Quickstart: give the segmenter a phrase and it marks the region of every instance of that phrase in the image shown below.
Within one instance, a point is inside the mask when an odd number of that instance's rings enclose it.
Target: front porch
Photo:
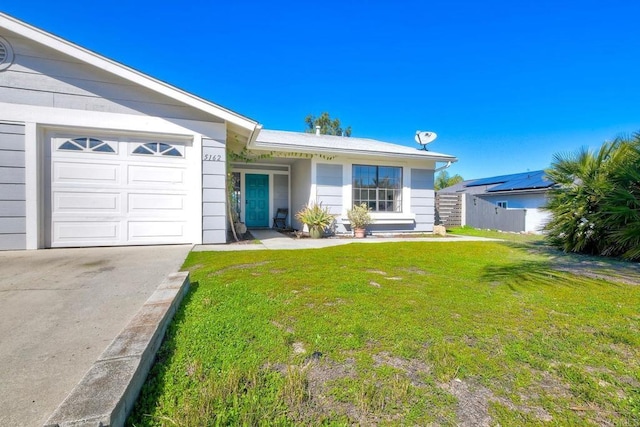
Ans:
[[[286,209],[288,214],[284,222],[285,228],[291,228],[293,223],[291,218],[297,207],[292,199],[292,194],[301,194],[300,183],[295,181],[296,175],[293,171],[299,169],[294,166],[297,162],[304,162],[304,159],[271,158],[260,162],[242,163],[231,163],[231,174],[233,189],[231,196],[231,207],[238,219],[250,229],[267,229],[274,228],[274,218],[278,209]],[[309,193],[307,188],[307,200]],[[307,204],[306,200],[301,204]]]

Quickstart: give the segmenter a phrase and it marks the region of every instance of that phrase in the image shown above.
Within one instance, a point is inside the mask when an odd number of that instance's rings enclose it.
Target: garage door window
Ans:
[[[86,137],[81,138],[77,138],[68,140],[62,144],[58,148],[59,150],[70,151],[101,152],[104,153],[115,153],[114,148],[107,142],[94,138]]]
[[[132,151],[132,154],[162,156],[183,157],[182,153],[174,146],[164,143],[145,143],[140,145]]]

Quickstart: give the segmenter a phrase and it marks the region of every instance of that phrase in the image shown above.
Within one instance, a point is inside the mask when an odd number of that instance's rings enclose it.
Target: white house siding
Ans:
[[[541,209],[527,208],[525,216],[525,231],[527,232],[538,233],[542,232],[545,225],[551,220],[552,216],[550,212]]]
[[[515,230],[517,231],[534,232],[538,234],[550,219],[550,214],[541,208],[547,203],[546,193],[536,192],[537,193],[514,194],[484,194],[480,197],[484,200],[496,206],[498,202],[507,202],[507,209],[525,209],[525,220],[524,229]]]
[[[185,169],[191,184],[185,201],[188,229],[187,240],[193,243],[223,243],[226,239],[225,178],[227,123],[217,117],[111,73],[4,30],[0,28],[0,35],[12,45],[15,55],[12,66],[0,72],[0,121],[7,123],[23,123],[22,150],[1,151],[0,162],[11,162],[14,169],[16,160],[21,157],[22,178],[15,170],[11,171],[12,179],[22,179],[22,184],[0,184],[0,235],[3,230],[12,231],[1,238],[0,249],[24,248],[33,249],[49,246],[51,209],[47,191],[52,174],[47,175],[47,166],[52,158],[46,156],[44,147],[49,143],[48,135],[53,132],[85,136],[105,135],[124,140],[144,139],[162,141],[178,141],[186,146],[188,151]],[[200,161],[203,153],[219,156],[221,161]],[[3,168],[2,179],[10,174]]]
[[[224,142],[217,141],[212,139],[203,139],[202,150],[202,197],[203,207],[202,211],[203,231],[202,242],[206,244],[225,243],[227,226],[226,215],[226,159]]]
[[[0,250],[9,250],[26,249],[26,203],[25,180],[25,133],[24,124],[0,123]]]
[[[545,194],[538,193],[520,194],[493,194],[489,193],[480,195],[481,198],[494,204],[500,201],[507,201],[507,208],[523,208],[528,209],[535,208],[539,208],[545,205],[547,200]]]
[[[8,69],[0,72],[0,101],[7,103],[128,114],[157,116],[180,119],[211,121],[212,117],[194,108],[180,104],[176,101],[97,68],[50,49],[7,31],[1,31],[0,35],[12,45],[14,52],[14,62]]]
[[[415,216],[415,227],[414,231],[433,232],[435,203],[434,182],[434,171],[426,169],[419,169],[411,168],[411,211]]]
[[[300,222],[295,219],[295,214],[301,209],[309,203],[311,192],[311,159],[299,159],[291,165],[291,174],[292,178],[291,189],[291,213],[292,227],[296,229],[301,230],[303,226]]]
[[[328,164],[318,163],[316,166],[316,199],[318,203],[322,203],[323,207],[328,208],[330,213],[336,216],[337,222],[337,231],[344,232],[344,227],[342,226],[341,217],[343,210],[343,165],[339,164]]]
[[[289,205],[289,179],[288,175],[280,174],[274,174],[273,177],[273,208],[274,216],[278,209],[282,208],[287,209]],[[291,219],[291,215],[289,214],[286,219],[286,223],[290,225]]]

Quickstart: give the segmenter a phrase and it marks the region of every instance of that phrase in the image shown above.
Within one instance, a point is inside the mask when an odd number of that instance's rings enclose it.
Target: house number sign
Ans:
[[[204,154],[203,159],[203,161],[214,162],[219,162],[223,161],[222,159],[222,155],[216,155],[208,154]]]

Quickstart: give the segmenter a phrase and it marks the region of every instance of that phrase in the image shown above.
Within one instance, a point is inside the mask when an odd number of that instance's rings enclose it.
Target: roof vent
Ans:
[[[0,71],[7,69],[13,62],[14,56],[13,50],[11,46],[4,38],[0,37]]]
[[[315,133],[316,135],[320,135],[321,126],[317,125],[315,127]]]

